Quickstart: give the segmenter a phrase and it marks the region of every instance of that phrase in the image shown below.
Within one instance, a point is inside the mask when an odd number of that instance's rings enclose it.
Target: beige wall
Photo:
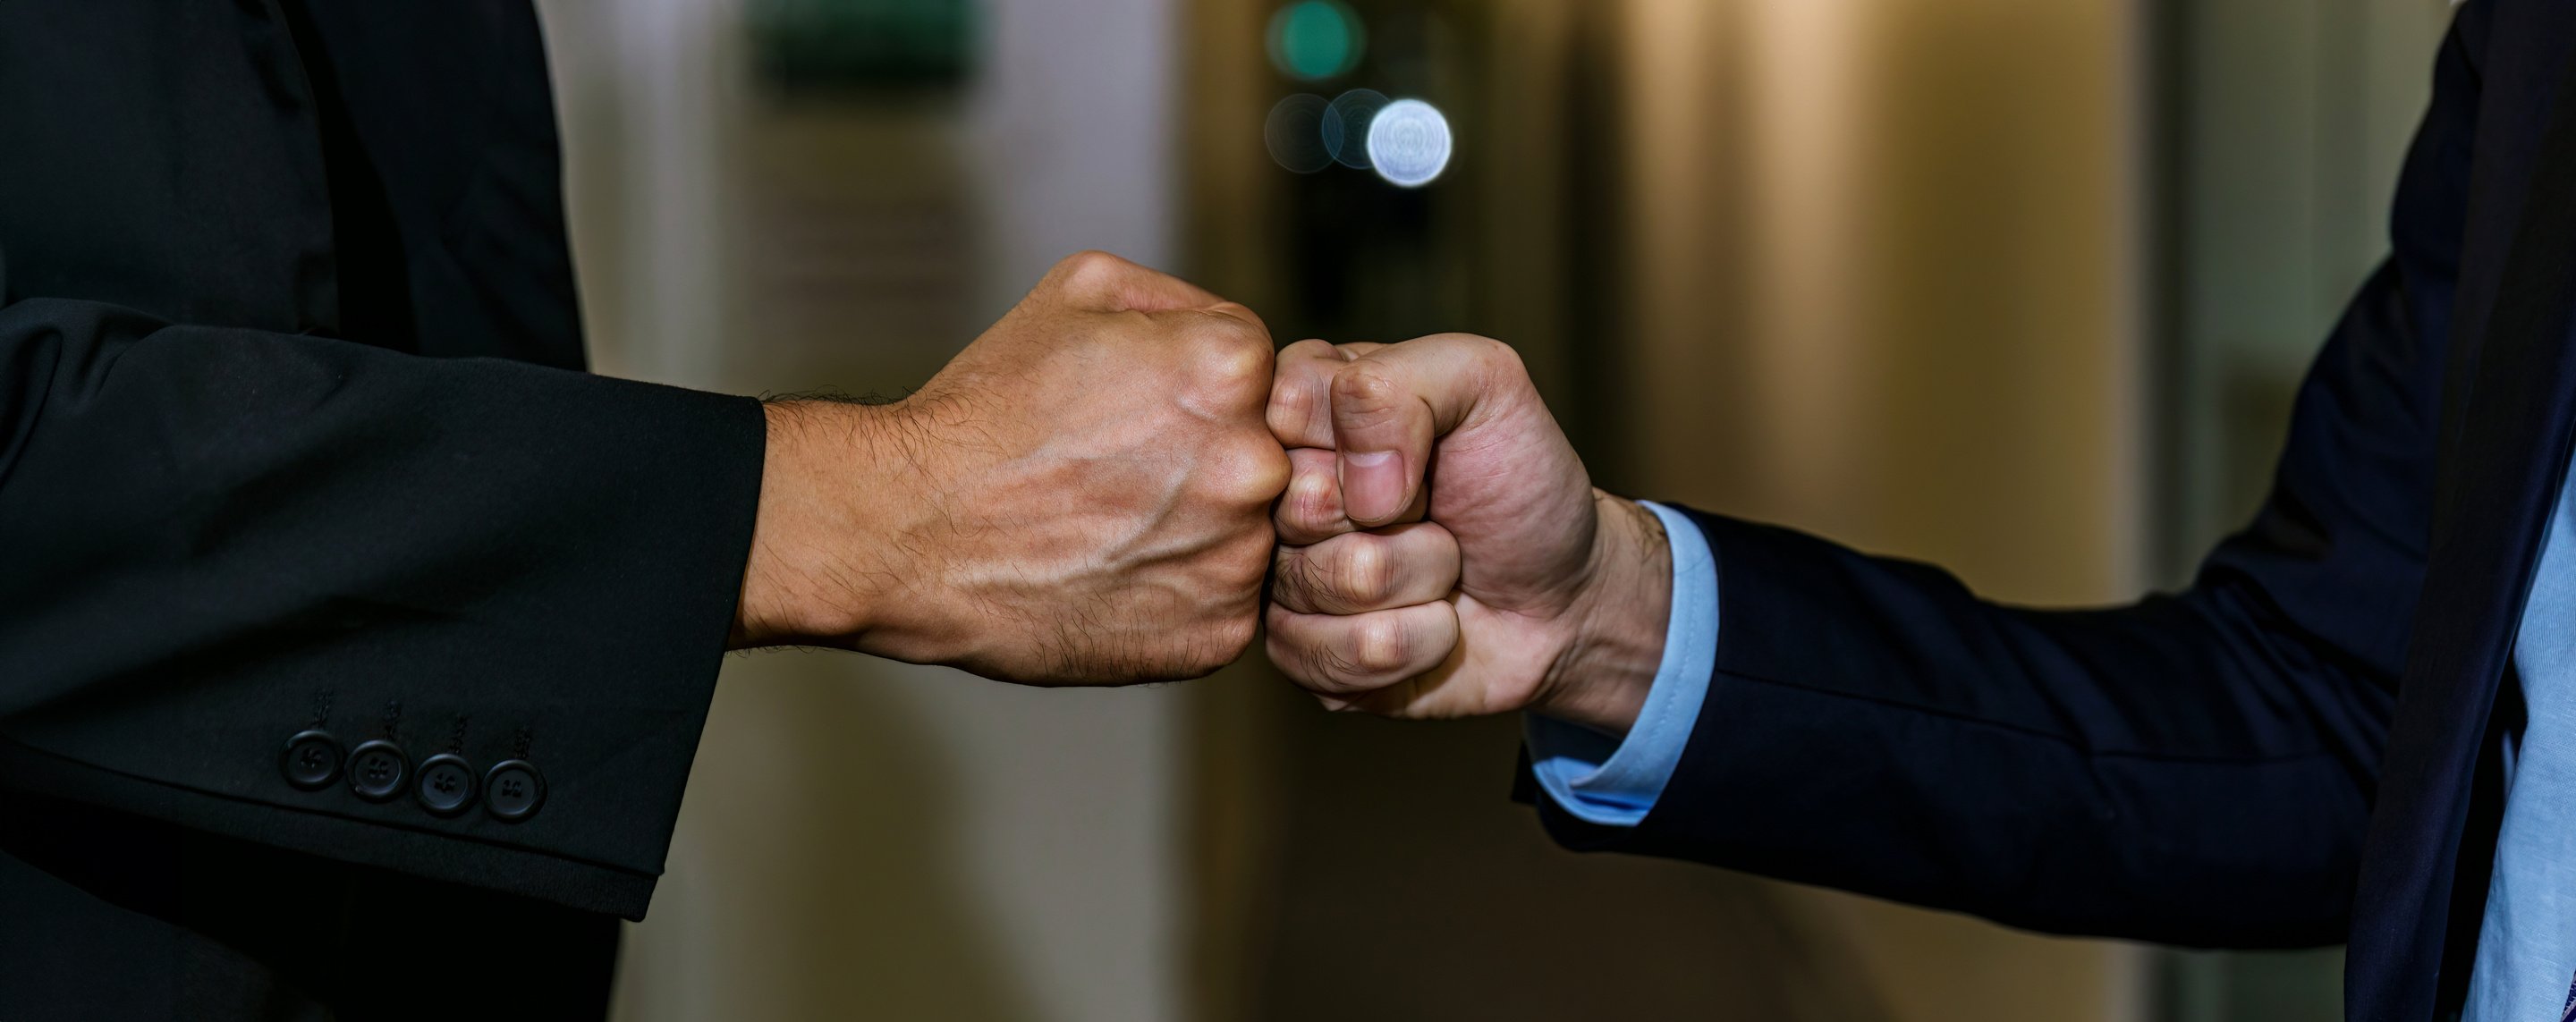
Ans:
[[[2140,380],[2135,347],[2134,61],[2127,3],[2107,0],[1759,0],[1631,0],[1630,190],[1639,370],[1627,414],[1659,491],[1797,525],[1866,547],[1939,560],[1992,594],[2013,600],[2088,601],[2123,597],[2135,583]]]
[[[1992,598],[2046,603],[2124,600],[2139,586],[2142,368],[2137,334],[2139,53],[2125,0],[1631,0],[1627,6],[1631,229],[1636,351],[1623,428],[1644,454],[1625,463],[1644,492],[1812,530],[1864,549],[1940,562]],[[2039,937],[1829,892],[1783,888],[1795,913],[1839,937],[1895,1019],[2119,1019],[2136,1011],[2142,959],[2133,948]]]

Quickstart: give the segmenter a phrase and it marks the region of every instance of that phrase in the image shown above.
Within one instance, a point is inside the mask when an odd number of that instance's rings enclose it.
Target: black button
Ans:
[[[509,760],[495,765],[485,777],[485,805],[495,817],[505,821],[516,822],[532,816],[544,802],[546,790],[542,777],[533,765],[523,760]]]
[[[424,760],[419,769],[415,793],[418,800],[431,813],[442,816],[453,815],[469,807],[475,798],[477,778],[467,761],[461,756],[451,753],[442,753]]]
[[[410,770],[408,758],[393,742],[379,739],[362,743],[350,752],[348,767],[351,789],[366,800],[382,802],[398,797],[403,791]]]
[[[294,787],[310,791],[328,787],[338,779],[342,765],[342,747],[329,733],[319,730],[306,730],[293,735],[283,751],[281,765],[285,777]]]

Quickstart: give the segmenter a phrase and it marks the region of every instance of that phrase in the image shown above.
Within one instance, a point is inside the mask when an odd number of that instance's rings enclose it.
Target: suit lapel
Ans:
[[[2482,166],[2471,204],[2471,265],[2464,269],[2464,290],[2477,280],[2477,232],[2503,254],[2492,287],[2465,299],[2456,319],[2432,549],[2365,855],[2346,982],[2354,1019],[2423,1019],[2433,1015],[2436,989],[2462,990],[2469,956],[2453,952],[2474,940],[2485,892],[2486,862],[2463,863],[2462,840],[2475,807],[2484,821],[2496,806],[2475,804],[2473,780],[2489,735],[2488,724],[2568,453],[2569,425],[2576,420],[2576,351],[2569,343],[2570,313],[2576,310],[2576,98],[2576,79],[2548,57],[2547,125],[2534,149],[2500,138],[2506,165],[2496,166],[2481,125]]]

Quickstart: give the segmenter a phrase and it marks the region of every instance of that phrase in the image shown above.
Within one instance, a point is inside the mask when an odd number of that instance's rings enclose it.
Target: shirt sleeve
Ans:
[[[1678,765],[1695,725],[1712,676],[1718,632],[1718,579],[1710,547],[1697,525],[1680,513],[1653,502],[1640,502],[1659,517],[1670,541],[1673,576],[1671,609],[1660,667],[1637,719],[1624,739],[1535,713],[1525,716],[1525,736],[1537,782],[1553,801],[1580,820],[1604,826],[1634,827],[1650,812]]]

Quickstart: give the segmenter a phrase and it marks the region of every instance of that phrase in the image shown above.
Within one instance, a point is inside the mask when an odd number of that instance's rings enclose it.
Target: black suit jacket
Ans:
[[[1986,604],[1933,567],[1865,556],[1791,532],[1700,514],[1718,558],[1723,636],[1702,718],[1661,804],[1634,830],[1593,829],[1549,806],[1549,826],[1569,844],[1685,857],[1977,914],[2026,928],[2212,946],[2350,945],[2346,990],[2350,1019],[2416,1022],[2457,1010],[2484,904],[2501,792],[2494,776],[2499,735],[2519,725],[2509,670],[2514,632],[2576,423],[2576,97],[2576,5],[2544,0],[2473,0],[2459,11],[2438,59],[2434,99],[2409,152],[2391,220],[2392,254],[2356,296],[2304,381],[2272,494],[2256,521],[2209,556],[2189,591],[2101,612],[2043,612]]]
[[[0,1019],[600,1014],[620,916],[641,917],[658,875],[732,614],[756,503],[765,426],[756,402],[585,376],[542,43],[526,0],[25,0],[0,5]]]

